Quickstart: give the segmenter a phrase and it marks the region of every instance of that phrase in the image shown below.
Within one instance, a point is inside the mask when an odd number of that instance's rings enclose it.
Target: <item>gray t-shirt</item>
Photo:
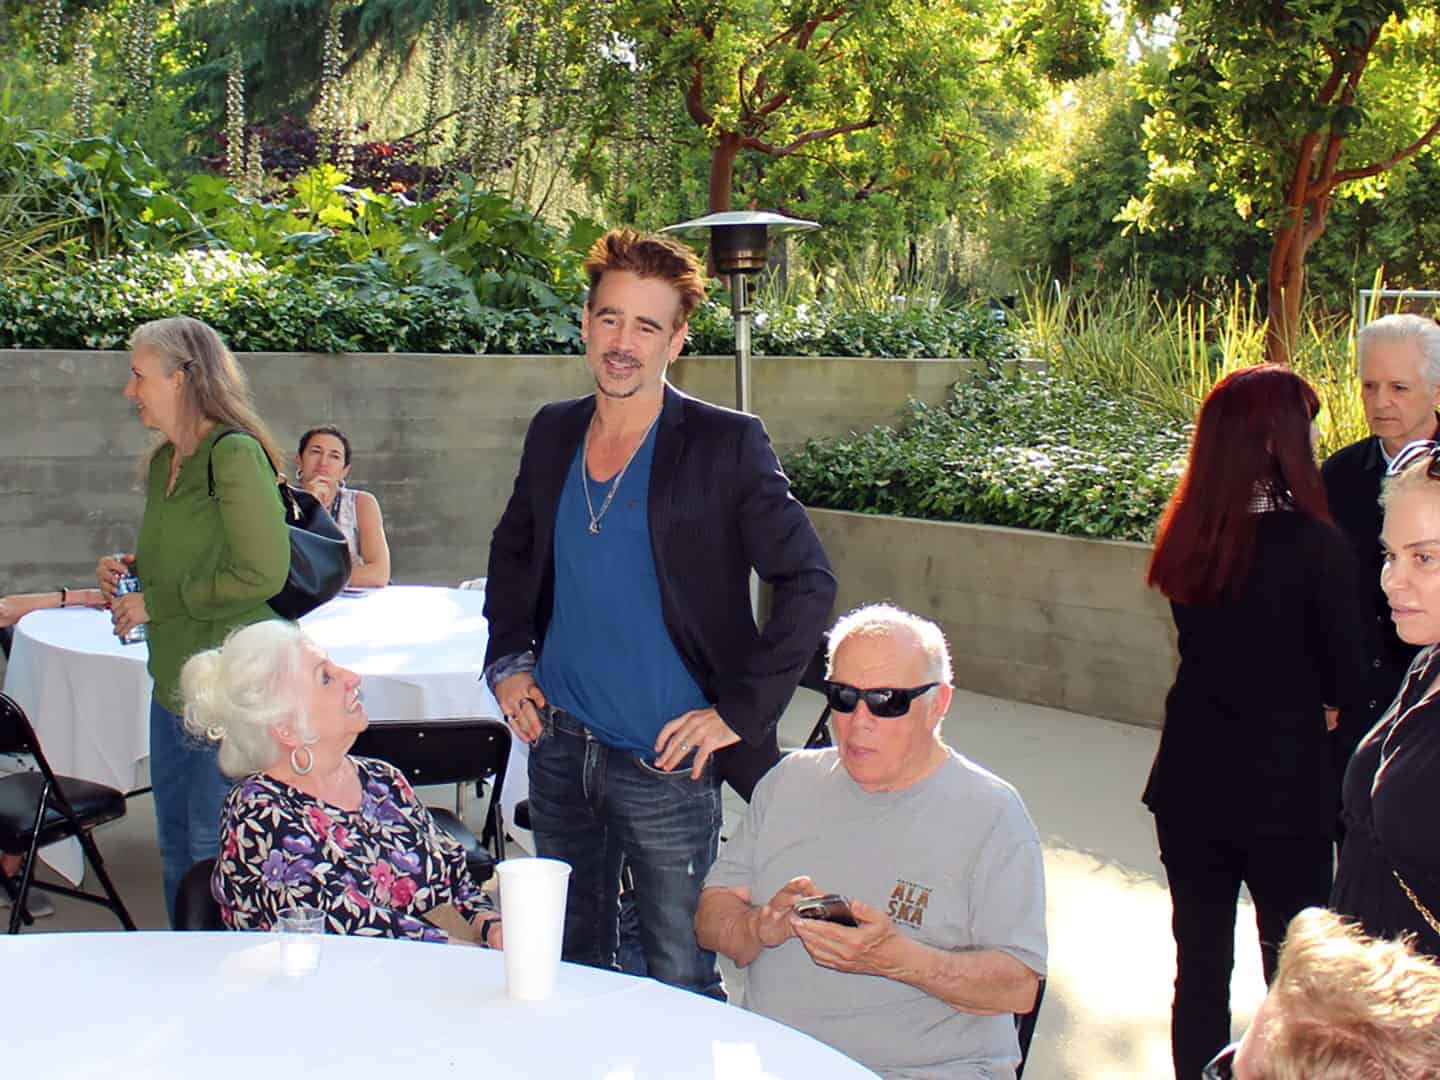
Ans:
[[[753,903],[764,904],[791,878],[807,874],[821,891],[853,896],[889,914],[900,931],[923,943],[945,950],[996,949],[1015,957],[1040,976],[1045,974],[1046,945],[1043,865],[1038,835],[1015,788],[957,753],[922,782],[901,791],[866,793],[847,775],[835,750],[791,752],[758,784],[742,827],[721,849],[705,886],[748,887]],[[834,971],[815,964],[796,938],[762,951],[748,969],[744,1006],[812,1035],[888,1078],[1012,1078],[1019,1055],[1013,1016],[973,1016],[900,981]]]

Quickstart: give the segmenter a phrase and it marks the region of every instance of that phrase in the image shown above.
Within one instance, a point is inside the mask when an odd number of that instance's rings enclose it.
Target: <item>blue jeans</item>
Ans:
[[[715,953],[698,947],[692,927],[701,889],[717,853],[721,818],[720,782],[711,764],[699,781],[690,779],[688,766],[669,774],[656,769],[638,754],[601,744],[579,720],[562,710],[547,708],[543,732],[530,749],[529,766],[531,819],[538,854],[566,861],[572,868],[568,887],[563,956],[565,960],[617,970],[620,871],[622,858],[633,874],[641,944],[649,975],[662,982],[724,1000]]]
[[[219,771],[215,745],[198,741],[184,732],[182,719],[152,701],[150,720],[150,770],[167,910],[173,927],[177,889],[186,871],[197,862],[217,856],[222,805],[233,783]]]

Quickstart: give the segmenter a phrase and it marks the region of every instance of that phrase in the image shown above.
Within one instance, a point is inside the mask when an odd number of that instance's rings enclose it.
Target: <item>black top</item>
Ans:
[[[1440,921],[1440,845],[1436,841],[1436,822],[1440,820],[1440,681],[1440,651],[1433,646],[1421,654],[1403,686],[1397,705],[1366,735],[1350,761],[1344,780],[1344,819],[1347,830],[1331,900],[1332,908],[1361,922],[1369,934],[1389,938],[1404,930],[1416,934],[1420,949],[1440,958],[1440,936],[1395,880],[1395,870],[1430,912]]]
[[[1171,603],[1179,635],[1180,666],[1166,702],[1166,718],[1158,751],[1143,798],[1155,815],[1177,821],[1235,826],[1255,835],[1332,835],[1339,805],[1338,779],[1332,761],[1332,736],[1325,730],[1324,705],[1351,705],[1363,692],[1363,658],[1352,557],[1337,530],[1301,513],[1281,510],[1260,514],[1251,568],[1228,600],[1208,608]]]
[[[756,781],[779,758],[776,724],[822,638],[836,594],[836,582],[819,539],[800,503],[795,499],[759,418],[701,402],[667,386],[657,427],[648,503],[649,529],[666,630],[691,675],[741,741],[715,755],[720,775],[747,799]],[[553,534],[562,489],[595,408],[594,395],[542,407],[529,426],[514,490],[492,537],[485,608],[490,630],[485,666],[529,650],[539,655],[552,612],[554,583]],[[769,617],[761,631],[754,621],[748,594],[751,568],[772,587]]]
[[[1346,756],[1389,707],[1418,648],[1402,641],[1396,634],[1387,601],[1380,587],[1382,512],[1378,499],[1386,468],[1379,437],[1371,436],[1346,446],[1328,458],[1322,467],[1332,517],[1350,544],[1359,571],[1358,586],[1365,626],[1365,647],[1368,661],[1366,691],[1353,709],[1341,710],[1340,735]]]

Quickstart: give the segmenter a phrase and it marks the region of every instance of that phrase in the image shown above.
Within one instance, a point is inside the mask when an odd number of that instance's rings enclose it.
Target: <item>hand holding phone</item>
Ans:
[[[795,915],[800,918],[830,922],[854,928],[860,926],[851,910],[848,899],[838,894],[825,894],[806,897],[797,900],[792,909]]]

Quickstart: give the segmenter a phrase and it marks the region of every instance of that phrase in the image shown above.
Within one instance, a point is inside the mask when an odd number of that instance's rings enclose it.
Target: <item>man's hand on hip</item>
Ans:
[[[791,916],[792,927],[816,965],[844,972],[895,978],[898,967],[897,952],[906,940],[896,929],[886,914],[852,897],[849,908],[860,926],[853,928],[834,923]]]
[[[546,704],[546,698],[530,672],[519,672],[500,681],[495,687],[495,696],[515,735],[528,744],[533,743],[543,729],[539,710]]]
[[[689,711],[668,723],[661,729],[655,744],[656,768],[669,771],[677,768],[693,748],[695,753],[690,775],[692,779],[699,779],[709,758],[715,751],[739,742],[739,736],[728,726],[714,707]]]

